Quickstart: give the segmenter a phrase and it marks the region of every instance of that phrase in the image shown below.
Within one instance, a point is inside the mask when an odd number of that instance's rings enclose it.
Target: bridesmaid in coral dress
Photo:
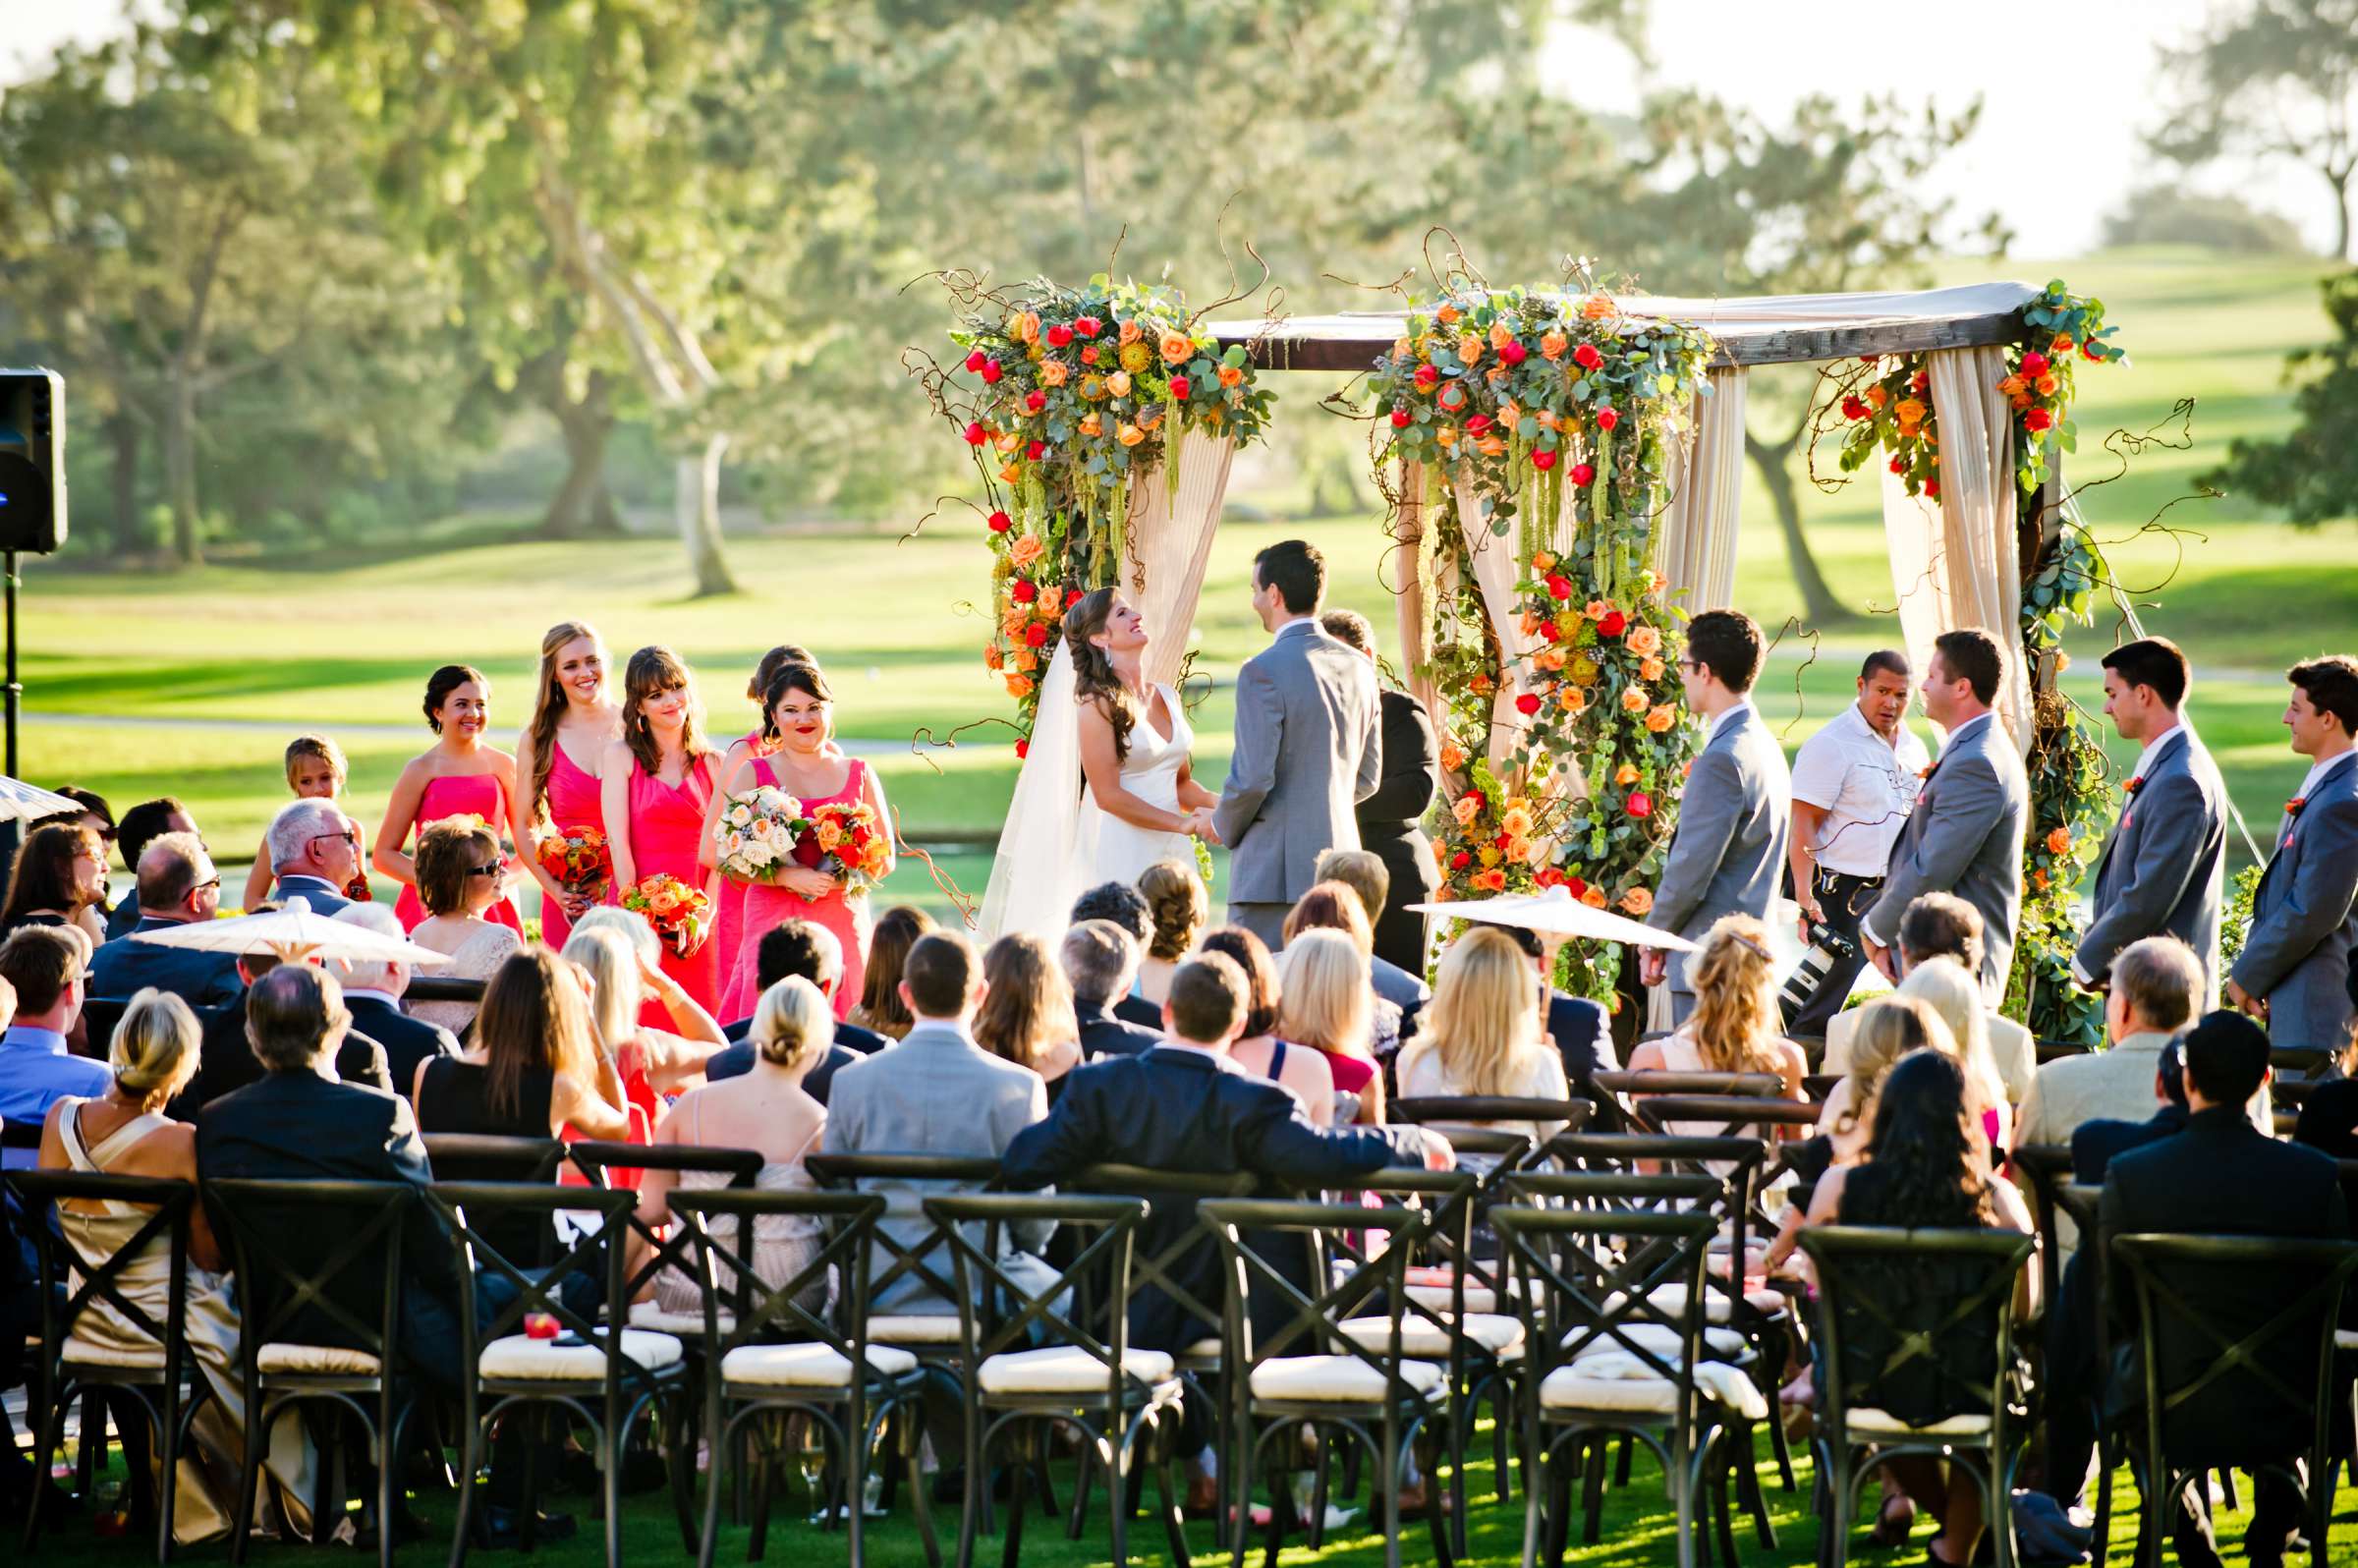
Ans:
[[[724,990],[741,938],[746,883],[724,876],[719,881],[715,937],[723,974]],[[758,709],[764,692],[779,667],[788,662],[814,662],[807,650],[795,644],[782,644],[769,649],[759,661],[746,692],[747,700]],[[765,756],[770,749],[761,724],[726,748],[715,776],[729,779],[748,757]]]
[[[470,665],[447,665],[434,670],[426,686],[422,707],[429,727],[439,738],[436,745],[406,764],[396,783],[369,857],[374,868],[403,885],[394,911],[407,931],[427,918],[417,892],[413,855],[405,850],[413,831],[454,816],[475,815],[494,834],[522,844],[528,838],[519,821],[514,761],[509,755],[481,743],[489,722],[489,680]],[[522,922],[512,899],[504,896],[483,912],[482,918],[522,932]]]
[[[770,756],[748,758],[716,793],[708,816],[714,820],[727,797],[764,783],[784,789],[810,807],[864,800],[888,828],[889,820],[880,783],[863,760],[843,757],[832,744],[832,697],[824,676],[814,663],[786,663],[776,672],[764,694],[764,732],[772,747]],[[761,936],[788,919],[801,919],[830,929],[841,946],[845,972],[835,991],[835,1015],[840,1019],[861,996],[870,925],[868,895],[814,864],[800,864],[781,871],[777,881],[747,887],[742,933],[720,1017],[745,1017],[758,998],[757,956]],[[706,821],[706,841],[710,844],[712,820]]]
[[[622,738],[608,745],[598,764],[601,810],[616,872],[607,902],[618,902],[623,890],[647,877],[665,873],[711,896],[716,890],[710,842],[703,829],[713,792],[715,756],[701,733],[700,714],[689,668],[668,647],[648,646],[634,652],[626,668],[621,712]],[[706,1013],[717,1006],[721,960],[716,941],[710,935],[698,950],[682,958],[665,948],[660,965]],[[645,1022],[660,1029],[669,1015],[657,1002],[648,1002]]]
[[[620,709],[608,690],[606,648],[594,628],[571,620],[552,627],[544,636],[540,649],[534,709],[516,747],[516,774],[526,785],[524,815],[531,841],[518,843],[525,869],[541,887],[541,940],[550,950],[562,950],[574,920],[597,902],[599,891],[568,889],[538,863],[539,839],[605,828],[597,767],[607,747],[621,737]]]

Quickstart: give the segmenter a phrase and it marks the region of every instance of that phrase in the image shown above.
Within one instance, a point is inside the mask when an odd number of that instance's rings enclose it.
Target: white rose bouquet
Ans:
[[[798,841],[812,828],[801,802],[785,790],[772,786],[759,786],[730,798],[719,812],[714,831],[717,866],[724,875],[742,881],[756,883],[774,882],[782,870],[798,863],[794,854]]]

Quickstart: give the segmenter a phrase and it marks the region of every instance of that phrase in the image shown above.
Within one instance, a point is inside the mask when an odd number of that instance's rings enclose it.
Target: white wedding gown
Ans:
[[[1174,859],[1193,865],[1193,843],[1189,835],[1139,827],[1100,810],[1092,794],[1085,791],[1080,822],[1080,863],[1088,868],[1086,887],[1113,881],[1134,885],[1145,869],[1158,861]],[[1167,738],[1155,732],[1147,712],[1142,712],[1130,733],[1120,775],[1125,788],[1143,802],[1177,812],[1179,773],[1191,756],[1194,737],[1177,693],[1169,686],[1156,686],[1171,731]]]

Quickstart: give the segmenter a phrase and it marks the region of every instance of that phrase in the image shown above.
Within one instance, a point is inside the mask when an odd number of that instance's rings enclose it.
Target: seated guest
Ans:
[[[2153,1090],[2155,1114],[2144,1120],[2098,1117],[2081,1123],[2071,1134],[2073,1180],[2084,1185],[2101,1185],[2113,1157],[2183,1130],[2190,1112],[2185,1091],[2182,1048],[2174,1037],[2159,1054]]]
[[[795,975],[811,982],[832,1005],[843,972],[841,946],[831,931],[814,923],[789,919],[764,933],[757,947],[757,977],[763,996],[782,980]],[[833,1026],[831,1043],[808,1052],[797,1068],[802,1090],[823,1107],[828,1101],[834,1072],[891,1043],[883,1036],[844,1022]],[[749,1073],[759,1056],[749,1036],[758,1012],[723,1029],[732,1043],[703,1060],[706,1086]]]
[[[1760,920],[1740,913],[1721,917],[1703,934],[1700,952],[1688,956],[1687,976],[1696,997],[1693,1012],[1679,1029],[1663,1038],[1642,1042],[1633,1049],[1629,1067],[1634,1071],[1775,1074],[1784,1085],[1784,1098],[1801,1099],[1806,1061],[1800,1047],[1781,1034],[1781,1016],[1775,1000],[1768,931]]]
[[[1381,994],[1374,983],[1373,929],[1360,895],[1341,881],[1322,881],[1312,886],[1289,910],[1280,931],[1288,948],[1300,933],[1313,929],[1332,929],[1345,933],[1362,954],[1370,976],[1369,983],[1371,999],[1368,1024],[1369,1047],[1376,1059],[1388,1059],[1398,1048],[1403,1037],[1404,1010],[1400,1004]],[[1284,957],[1282,952],[1277,957],[1282,968]]]
[[[1126,996],[1139,963],[1139,948],[1126,928],[1110,921],[1087,921],[1070,927],[1059,947],[1059,961],[1070,989],[1084,1056],[1136,1054],[1152,1046],[1161,1037],[1155,1032],[1113,1015],[1109,1007],[1113,999]]]
[[[1141,873],[1137,886],[1149,909],[1152,929],[1137,982],[1138,994],[1158,1008],[1166,997],[1170,979],[1178,964],[1190,955],[1208,918],[1208,896],[1202,877],[1193,863],[1174,859],[1155,863]]]
[[[2314,1149],[2274,1140],[2252,1126],[2245,1109],[2269,1079],[2270,1040],[2260,1026],[2234,1012],[2208,1013],[2181,1040],[2189,1116],[2182,1132],[2113,1157],[2106,1172],[2099,1214],[2106,1254],[2117,1236],[2144,1233],[2346,1239],[2351,1231],[2336,1164]],[[2274,1373],[2274,1388],[2251,1374],[2230,1373],[2194,1390],[2162,1417],[2164,1440],[2177,1442],[2173,1462],[2190,1465],[2244,1461],[2256,1467],[2254,1519],[2244,1540],[2253,1561],[2281,1561],[2299,1518],[2299,1499],[2278,1469],[2258,1468],[2263,1461],[2293,1468],[2307,1449],[2316,1413],[2292,1407],[2274,1390],[2308,1381],[2314,1332],[2274,1337],[2256,1365]],[[2308,1281],[2262,1268],[2223,1278],[2217,1270],[2178,1281],[2186,1304],[2230,1343],[2275,1323]],[[2129,1290],[2107,1291],[2120,1331],[2107,1397],[2108,1412],[2142,1412],[2144,1384]],[[2160,1343],[2163,1388],[2186,1390],[2219,1355],[2218,1343],[2190,1329],[2171,1328]],[[2216,1564],[2218,1560],[2201,1484],[2173,1496],[2176,1548],[2181,1564]],[[2126,1430],[2142,1432],[2142,1415],[2128,1417]]]
[[[1974,906],[1954,894],[1936,892],[1920,895],[1902,911],[1896,950],[1902,973],[1933,957],[1952,958],[1969,972],[1979,974],[1984,950],[1983,920]],[[2035,1041],[2025,1026],[1985,1008],[1985,1022],[1992,1052],[2010,1101],[2018,1103],[2029,1091],[2037,1064]],[[1829,1075],[1847,1072],[1848,1033],[1855,1023],[1855,1010],[1838,1013],[1827,1023],[1823,1072]]]
[[[1560,1058],[1573,1092],[1598,1104],[1598,1114],[1590,1123],[1591,1130],[1617,1125],[1611,1113],[1612,1096],[1599,1092],[1594,1085],[1595,1073],[1621,1070],[1611,1034],[1610,1016],[1600,1002],[1559,992],[1553,983],[1555,950],[1561,943],[1546,943],[1539,932],[1519,926],[1495,926],[1516,943],[1534,969],[1545,997],[1544,1032]]]
[[[104,1063],[69,1053],[67,1039],[80,1016],[84,995],[84,939],[78,930],[28,925],[0,943],[0,976],[11,1009],[11,1021],[0,1036],[0,1123],[27,1128],[41,1126],[51,1105],[63,1097],[103,1095],[112,1079]],[[33,1149],[0,1148],[0,1167],[19,1168],[33,1164]]]
[[[1086,892],[1073,905],[1069,920],[1073,926],[1092,920],[1106,920],[1126,930],[1142,956],[1151,947],[1153,934],[1152,919],[1146,900],[1134,886],[1109,881]],[[1108,1005],[1115,1017],[1154,1032],[1160,1029],[1159,1008],[1132,990],[1113,997]]]
[[[2201,960],[2189,946],[2172,936],[2150,936],[2127,945],[2112,962],[2104,1009],[2109,1048],[2063,1057],[2040,1066],[2021,1104],[2015,1146],[2068,1143],[2079,1124],[2098,1117],[2143,1120],[2153,1104],[2157,1066],[2162,1051],[2193,1019],[2206,983]]]
[[[420,834],[413,863],[417,894],[427,916],[409,932],[411,940],[445,955],[448,961],[435,970],[437,980],[487,980],[523,943],[515,928],[487,917],[495,907],[504,908],[505,888],[500,840],[490,828],[438,822]],[[476,1004],[460,1001],[416,1003],[414,1015],[463,1036],[476,1014]]]
[[[112,911],[106,901],[107,896],[104,855],[118,840],[118,831],[111,809],[105,799],[94,791],[77,785],[63,785],[53,793],[79,804],[83,808],[78,815],[58,819],[87,828],[96,836],[100,849],[99,875],[101,897],[95,911],[103,923],[111,923]],[[113,933],[102,924],[101,932],[94,933],[94,940],[104,941]]]
[[[1909,970],[1896,993],[1922,1000],[1940,1016],[1954,1042],[1956,1056],[1965,1073],[1974,1115],[1996,1164],[2015,1142],[2010,1136],[2010,1109],[1988,1043],[1986,996],[1975,976],[1950,959],[1934,959]]]
[[[842,1069],[836,1077],[828,1112],[825,1151],[840,1154],[915,1153],[998,1159],[1019,1131],[1046,1115],[1046,1087],[1037,1074],[992,1055],[976,1044],[969,1026],[986,991],[979,957],[962,933],[945,929],[923,934],[907,951],[900,987],[903,1002],[917,1021],[899,1045]],[[918,1248],[931,1227],[922,1210],[923,1197],[969,1190],[957,1184],[896,1180],[863,1184],[887,1196],[889,1207],[878,1228],[901,1248]],[[956,1306],[933,1295],[925,1280],[910,1273],[882,1288],[871,1303],[876,1312],[931,1316],[953,1313]],[[1027,1225],[1011,1227],[1010,1245],[1035,1256],[1049,1240],[1045,1230]],[[947,1257],[934,1258],[947,1275]]]
[[[579,966],[590,982],[592,1024],[599,1046],[615,1061],[634,1103],[651,1106],[655,1097],[674,1093],[702,1076],[706,1059],[729,1042],[719,1026],[677,980],[660,967],[660,947],[643,919],[632,912],[591,910],[574,924],[563,955]],[[644,1004],[650,998],[660,1005],[671,1028],[648,1027]]]
[[[878,917],[872,929],[864,973],[862,995],[846,1017],[848,1023],[895,1041],[905,1036],[915,1023],[899,991],[908,951],[917,940],[936,927],[932,919],[921,910],[907,906],[894,906]]]
[[[1337,1120],[1376,1126],[1384,1121],[1384,1081],[1370,1042],[1370,1020],[1376,999],[1369,983],[1366,952],[1347,931],[1319,927],[1300,930],[1287,944],[1280,961],[1278,1034],[1293,1046],[1314,1049],[1323,1057],[1332,1077]]]
[[[110,1085],[101,1096],[61,1098],[52,1106],[41,1136],[39,1168],[194,1182],[198,1178],[195,1130],[161,1111],[196,1072],[200,1044],[196,1018],[179,996],[149,986],[131,999],[109,1044]],[[174,1519],[174,1540],[185,1544],[227,1536],[234,1517],[245,1420],[238,1311],[216,1236],[200,1207],[191,1223],[182,1332],[210,1397],[197,1408],[194,1430],[200,1443],[184,1448]],[[57,1222],[78,1253],[93,1257],[119,1256],[153,1210],[132,1204],[60,1204]],[[281,1421],[267,1459],[277,1485],[263,1490],[290,1504],[291,1527],[308,1533],[311,1459],[298,1418]],[[172,1310],[172,1259],[168,1238],[158,1236],[117,1275],[116,1288],[138,1309],[159,1323]],[[158,1353],[157,1341],[112,1304],[100,1299],[76,1319],[76,1341],[130,1355]]]
[[[261,1079],[265,1071],[248,1043],[247,1002],[253,982],[279,966],[281,960],[267,952],[237,955],[236,973],[243,988],[231,1003],[204,1010],[200,1017],[203,1042],[202,1060],[194,1078],[166,1108],[175,1119],[194,1122],[204,1104]],[[398,1087],[391,1075],[386,1053],[380,1041],[351,1029],[342,1035],[333,1066],[341,1082],[391,1092]]]
[[[1338,882],[1353,891],[1371,929],[1371,970],[1376,994],[1401,1008],[1405,1017],[1412,1018],[1433,993],[1420,974],[1403,968],[1374,951],[1374,929],[1382,917],[1389,897],[1390,871],[1379,855],[1365,849],[1328,848],[1318,859],[1315,872],[1318,883]]]
[[[171,832],[152,840],[140,858],[140,880],[142,915],[131,933],[99,946],[90,964],[90,994],[110,998],[127,997],[149,985],[178,994],[193,1007],[215,1007],[234,1000],[243,987],[235,972],[235,955],[140,941],[137,935],[213,921],[218,911],[221,877],[196,836]]]
[[[346,889],[363,874],[361,827],[330,799],[303,798],[284,806],[272,818],[265,841],[280,902],[300,895],[314,914],[334,917],[351,902]]]
[[[1061,1093],[1069,1072],[1081,1063],[1084,1054],[1071,987],[1043,942],[1029,933],[1013,932],[998,938],[983,954],[982,973],[987,991],[971,1024],[976,1043],[999,1058],[1033,1069],[1046,1084],[1051,1107]]]
[[[1441,956],[1435,989],[1418,1036],[1403,1049],[1395,1070],[1401,1097],[1491,1095],[1562,1100],[1571,1093],[1560,1056],[1541,1036],[1537,990],[1521,948],[1498,927],[1478,924],[1467,929]],[[1524,1134],[1542,1146],[1565,1128],[1561,1120],[1495,1124],[1500,1130]]]
[[[0,939],[27,925],[57,927],[70,925],[83,931],[94,945],[106,939],[106,879],[102,841],[92,829],[75,821],[54,821],[33,828],[22,843],[11,868],[4,901],[0,901]]]
[[[764,1191],[810,1192],[814,1187],[803,1161],[819,1144],[828,1113],[803,1087],[805,1073],[826,1048],[835,1026],[830,996],[803,976],[789,976],[765,988],[757,1005],[748,1042],[755,1064],[725,1088],[708,1082],[681,1096],[655,1132],[656,1146],[757,1149],[763,1157],[754,1185]],[[754,1270],[769,1287],[779,1287],[806,1268],[825,1241],[819,1222],[807,1216],[763,1215],[755,1220]],[[727,1186],[729,1178],[711,1172],[647,1169],[639,1188],[638,1218],[655,1228],[670,1223],[669,1196],[673,1190],[698,1191]],[[702,1282],[674,1267],[657,1274],[650,1287],[653,1301],[666,1313],[702,1314]],[[634,1234],[634,1250],[644,1253],[645,1244]]]
[[[439,1057],[459,1055],[461,1046],[449,1031],[404,1012],[400,1001],[412,978],[407,963],[337,962],[335,968],[355,1033],[375,1041],[383,1050],[389,1083],[405,1094],[411,1092],[421,1062]],[[391,908],[374,903],[348,903],[333,919],[395,940],[405,936]]]
[[[435,1057],[421,1062],[409,1090],[421,1131],[547,1139],[570,1131],[582,1138],[623,1142],[631,1129],[615,1065],[596,1043],[586,983],[575,965],[543,949],[512,954],[487,984],[472,1043],[457,1057]]]
[[[147,845],[166,832],[196,834],[196,824],[183,804],[169,796],[140,803],[124,812],[117,826],[117,850],[125,869],[134,876],[134,886],[109,914],[104,937],[109,941],[128,933],[137,924],[140,916],[137,879],[139,865]]]
[[[1289,1045],[1277,1036],[1280,992],[1276,965],[1260,937],[1242,925],[1224,925],[1209,932],[1202,939],[1201,952],[1222,954],[1236,963],[1246,983],[1246,1014],[1239,1036],[1228,1045],[1228,1061],[1251,1076],[1273,1081],[1293,1094],[1307,1119],[1316,1127],[1332,1126],[1337,1104],[1334,1073],[1323,1054],[1314,1049]]]

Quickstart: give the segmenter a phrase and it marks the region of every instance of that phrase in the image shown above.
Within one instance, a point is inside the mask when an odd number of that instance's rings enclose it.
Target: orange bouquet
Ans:
[[[811,809],[808,841],[815,846],[821,858],[819,868],[831,871],[844,882],[847,892],[858,893],[879,881],[888,869],[890,853],[888,837],[871,807],[861,801],[823,805]]]
[[[713,920],[710,900],[704,892],[668,874],[659,873],[646,877],[624,891],[619,905],[644,917],[673,956],[684,959],[699,951],[710,935]]]
[[[585,826],[567,830],[554,830],[539,837],[536,854],[540,868],[569,892],[595,902],[603,897],[613,872],[607,838],[601,830]]]

